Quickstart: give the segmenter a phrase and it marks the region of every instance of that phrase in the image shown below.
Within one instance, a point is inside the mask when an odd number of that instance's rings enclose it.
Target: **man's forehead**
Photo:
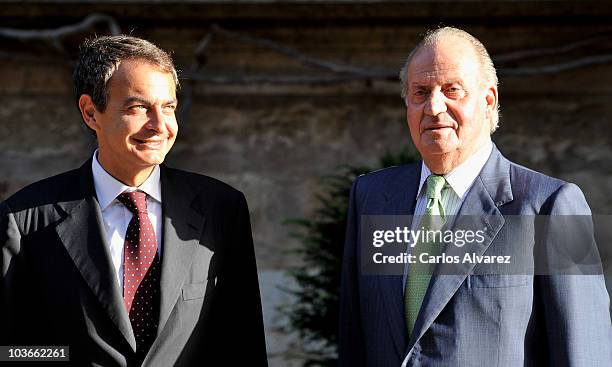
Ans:
[[[420,68],[416,68],[409,73],[409,79],[412,84],[445,84],[458,83],[463,84],[466,80],[474,77],[478,77],[477,73],[462,69],[452,65],[442,66],[444,65],[432,65],[434,66]]]
[[[134,77],[130,76],[122,78],[110,79],[107,91],[109,100],[109,103],[124,106],[137,102],[152,105],[173,103],[177,102],[176,89],[171,76],[166,76],[164,72],[163,73],[149,74],[144,77]]]
[[[172,72],[162,69],[162,67],[146,60],[140,59],[127,59],[120,62],[111,76],[108,83],[125,84],[143,83],[147,82],[149,83],[153,82],[159,84],[175,84],[173,74]]]
[[[455,65],[443,64],[432,64],[428,65],[424,65],[416,66],[410,70],[412,75],[416,77],[429,78],[437,78],[444,75],[455,74],[461,74],[461,70]]]
[[[411,80],[421,80],[430,82],[434,80],[456,80],[458,81],[469,78],[478,77],[480,73],[480,68],[479,61],[473,49],[458,48],[454,45],[449,47],[444,47],[437,45],[433,47],[425,46],[415,54],[409,66],[408,73]]]

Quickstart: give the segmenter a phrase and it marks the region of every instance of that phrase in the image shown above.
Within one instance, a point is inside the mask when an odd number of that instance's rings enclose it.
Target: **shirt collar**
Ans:
[[[448,184],[459,198],[463,199],[465,195],[484,166],[489,157],[492,150],[492,143],[490,139],[470,157],[465,161],[444,176]],[[417,198],[421,192],[427,177],[432,174],[430,170],[423,160],[421,168],[421,174]]]
[[[149,177],[138,187],[131,187],[122,183],[109,174],[100,164],[97,158],[98,149],[93,153],[92,166],[94,185],[99,203],[102,210],[106,209],[118,195],[126,191],[134,191],[138,190],[143,192],[161,204],[161,191],[160,172],[159,165],[155,166],[153,171]]]

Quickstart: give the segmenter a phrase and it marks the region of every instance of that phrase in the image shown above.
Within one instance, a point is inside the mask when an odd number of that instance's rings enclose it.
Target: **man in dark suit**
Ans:
[[[491,142],[490,135],[498,126],[498,93],[495,69],[484,46],[467,32],[449,27],[430,32],[411,53],[401,74],[403,95],[407,108],[407,120],[413,142],[423,159],[422,163],[385,169],[358,177],[352,187],[342,276],[339,354],[340,366],[502,366],[612,366],[612,330],[608,297],[599,263],[595,261],[587,274],[576,275],[562,272],[558,267],[540,268],[542,259],[549,265],[558,261],[560,235],[548,226],[534,226],[536,216],[553,224],[564,218],[577,229],[585,222],[588,235],[590,210],[582,193],[577,186],[530,170],[508,161]],[[434,244],[427,251],[447,251],[443,255],[457,256],[461,263],[451,270],[441,261],[434,262],[435,271],[423,264],[420,255],[411,264],[408,260],[396,273],[364,271],[369,262],[367,219],[373,216],[415,216],[410,226],[413,230],[443,228],[454,229],[467,218],[471,228],[481,230],[482,240],[459,246]],[[463,254],[510,256],[532,271],[505,272],[463,260]],[[599,255],[586,235],[573,245],[597,261]],[[397,251],[421,254],[428,241],[421,241]],[[516,226],[517,217],[528,225]]]
[[[147,41],[130,36],[97,37],[82,44],[74,75],[78,107],[85,123],[96,135],[99,149],[79,168],[35,183],[23,189],[0,204],[1,285],[0,292],[0,345],[69,346],[70,362],[76,365],[118,366],[225,366],[240,360],[256,366],[267,366],[261,305],[248,209],[244,194],[212,178],[167,167],[162,163],[179,132],[175,115],[178,78],[170,55]]]

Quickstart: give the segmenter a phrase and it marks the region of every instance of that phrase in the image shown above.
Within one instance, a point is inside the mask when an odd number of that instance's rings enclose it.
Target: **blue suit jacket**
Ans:
[[[474,366],[479,367],[506,366],[612,366],[612,328],[609,309],[609,299],[602,275],[478,275],[468,265],[463,273],[452,275],[433,275],[412,334],[409,339],[404,317],[402,275],[363,275],[360,271],[360,216],[365,215],[411,215],[414,211],[420,174],[420,163],[382,170],[358,177],[352,187],[342,274],[339,352],[340,366],[400,366],[407,355],[409,366]],[[479,248],[466,246],[466,251],[484,254],[506,251],[514,245],[504,218],[509,215],[591,214],[582,192],[577,186],[535,172],[510,162],[494,147],[490,157],[467,194],[457,216],[478,214],[483,228],[487,229],[484,243]]]

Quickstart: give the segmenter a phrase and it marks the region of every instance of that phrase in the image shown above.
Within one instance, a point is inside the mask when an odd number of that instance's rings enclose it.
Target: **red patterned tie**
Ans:
[[[160,262],[157,252],[157,243],[155,233],[147,212],[146,194],[142,192],[125,192],[116,197],[133,215],[126,232],[124,248],[124,285],[123,289],[124,303],[129,315],[137,345],[137,355],[141,362],[146,355],[156,336],[159,313],[159,296]]]

